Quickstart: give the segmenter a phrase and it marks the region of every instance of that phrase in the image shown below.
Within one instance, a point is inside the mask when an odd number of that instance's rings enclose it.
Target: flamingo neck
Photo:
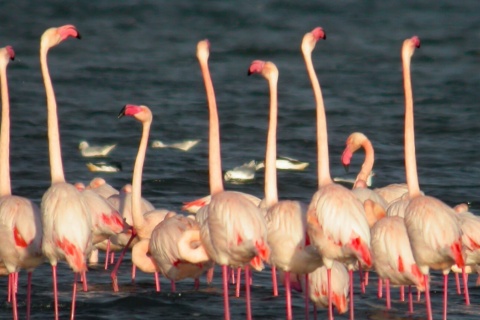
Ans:
[[[220,138],[219,121],[216,101],[214,89],[207,61],[200,60],[200,64],[205,86],[207,96],[209,113],[209,176],[210,194],[213,195],[223,191],[223,187],[221,159]]]
[[[278,202],[277,179],[276,161],[277,153],[277,140],[276,136],[277,130],[277,115],[278,111],[277,92],[278,74],[270,74],[268,79],[270,92],[270,99],[269,122],[267,138],[267,144],[265,160],[265,202],[266,208],[269,208]]]
[[[158,271],[158,268],[154,261],[152,257],[149,256],[149,240],[145,239],[136,243],[132,248],[132,263],[143,272],[148,273],[153,273]]]
[[[363,140],[361,145],[364,149],[365,153],[365,159],[363,164],[361,170],[357,176],[356,181],[363,180],[361,181],[367,182],[368,178],[371,173],[373,169],[374,161],[374,150],[371,142],[367,139]]]
[[[180,257],[182,261],[183,260],[193,264],[206,262],[210,260],[209,256],[206,252],[204,247],[201,242],[200,235],[200,230],[186,230],[182,235],[182,236],[177,243]]]
[[[151,124],[151,119],[146,121],[142,122],[142,133],[139,146],[138,151],[135,162],[132,180],[132,193],[131,198],[132,206],[131,210],[132,214],[132,222],[134,227],[137,231],[142,229],[145,223],[145,221],[142,210],[141,202],[142,194],[141,190],[142,186],[142,177],[149,135]]]
[[[9,148],[10,144],[10,111],[6,67],[7,69],[7,63],[2,63],[0,69],[1,94],[2,106],[1,133],[0,131],[0,196],[11,195],[10,163],[9,160],[10,156],[10,152]]]
[[[414,126],[413,102],[413,98],[411,80],[410,66],[411,56],[402,55],[403,67],[404,88],[405,96],[405,134],[404,138],[405,142],[405,157],[406,177],[409,193],[411,199],[420,195],[420,191],[418,179],[416,160]]]
[[[316,103],[317,121],[316,125],[317,127],[317,144],[318,176],[319,182],[318,180],[319,187],[321,187],[332,183],[329,168],[329,161],[328,140],[326,119],[324,103],[320,85],[312,63],[311,52],[304,52],[304,58],[309,76],[311,81]]]
[[[49,156],[51,175],[52,184],[65,181],[62,159],[61,152],[59,128],[58,121],[56,100],[54,91],[48,68],[47,59],[48,47],[41,46],[40,53],[40,64],[46,92],[47,104],[47,114],[48,112],[47,120],[48,136],[49,152]]]

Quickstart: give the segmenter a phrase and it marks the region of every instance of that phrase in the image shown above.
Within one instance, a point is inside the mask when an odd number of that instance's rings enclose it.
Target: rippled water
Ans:
[[[70,40],[50,51],[49,63],[58,102],[65,175],[70,182],[87,182],[99,175],[118,188],[130,182],[141,126],[127,119],[118,120],[116,115],[125,103],[147,104],[155,114],[150,138],[170,142],[199,138],[201,143],[187,153],[172,149],[149,149],[144,170],[143,195],[155,205],[179,211],[182,202],[208,194],[207,163],[207,113],[204,88],[195,54],[196,42],[207,37],[211,43],[210,67],[217,95],[221,125],[223,169],[227,170],[264,155],[268,107],[268,89],[264,79],[245,76],[250,62],[255,59],[272,60],[280,68],[278,153],[309,162],[310,166],[303,172],[279,172],[279,197],[301,200],[308,203],[317,186],[314,100],[299,47],[303,35],[316,26],[323,26],[328,38],[317,45],[313,58],[322,86],[327,111],[331,175],[353,177],[363,161],[361,154],[354,158],[349,176],[338,162],[347,136],[353,131],[362,131],[372,140],[376,153],[374,186],[405,180],[403,162],[403,97],[400,58],[400,47],[403,40],[416,34],[422,39],[422,48],[416,51],[412,63],[418,172],[422,190],[450,204],[469,201],[475,214],[480,209],[478,192],[480,171],[478,108],[480,97],[480,26],[478,1],[340,1],[329,3],[314,1],[163,1],[97,1],[93,2],[16,0],[0,3],[0,46],[13,45],[17,55],[8,72],[11,98],[12,138],[11,162],[13,192],[39,201],[50,183],[46,134],[46,105],[38,58],[39,38],[45,29],[68,23],[76,25],[84,38],[80,41]],[[168,282],[162,279],[162,293],[155,293],[152,276],[138,273],[135,285],[129,281],[130,259],[121,268],[121,293],[112,293],[108,272],[93,266],[89,273],[90,292],[78,292],[77,319],[186,319],[221,319],[223,308],[218,273],[211,288],[202,283],[201,291],[193,291],[193,283],[186,281],[179,283],[175,294],[170,293]],[[392,311],[384,312],[384,301],[377,300],[373,284],[361,296],[356,282],[356,319],[424,319],[425,313],[423,302],[415,304],[415,315],[407,315],[407,304],[395,302]],[[253,316],[259,319],[284,319],[284,298],[271,296],[269,273],[254,273],[252,297]],[[77,148],[82,138],[94,144],[118,143],[109,160],[121,162],[123,171],[109,174],[89,172]],[[52,317],[50,267],[45,263],[34,272],[33,320]],[[478,318],[480,295],[472,277],[470,284],[472,306],[466,308],[461,297],[451,292],[449,319]],[[63,319],[68,316],[73,275],[63,264],[59,272]],[[227,188],[251,193],[261,197],[263,192],[263,173],[259,172],[252,183],[240,185],[226,184]],[[432,294],[435,319],[441,316],[441,276],[433,273]],[[231,298],[233,318],[244,318],[244,300]],[[294,294],[294,316],[303,317],[303,302],[300,294]],[[23,318],[26,277],[22,272],[19,294]],[[12,311],[5,301],[0,307],[0,318],[9,319]],[[6,281],[0,280],[0,296],[6,296]]]

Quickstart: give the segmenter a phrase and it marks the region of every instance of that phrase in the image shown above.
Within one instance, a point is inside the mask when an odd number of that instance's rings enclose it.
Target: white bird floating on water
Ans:
[[[159,140],[156,140],[152,141],[151,147],[154,148],[172,148],[179,149],[185,151],[187,151],[193,147],[200,142],[200,139],[196,139],[194,140],[187,140],[180,142],[170,144],[166,144]]]
[[[307,162],[302,162],[296,159],[291,158],[283,156],[278,156],[276,160],[276,168],[280,170],[304,170],[310,164]],[[256,169],[257,170],[264,168],[264,161],[262,161],[257,164]]]
[[[91,163],[93,162],[86,163],[87,168],[92,172],[118,172],[122,170],[122,168],[121,163],[117,162],[107,162],[103,161],[101,162]]]
[[[228,171],[224,174],[224,179],[227,181],[244,181],[253,180],[255,177],[256,166],[256,162],[253,160],[240,166],[234,168]]]
[[[88,142],[86,141],[81,141],[79,144],[79,150],[80,150],[83,157],[105,157],[115,148],[117,144],[108,145],[100,146],[90,146]]]

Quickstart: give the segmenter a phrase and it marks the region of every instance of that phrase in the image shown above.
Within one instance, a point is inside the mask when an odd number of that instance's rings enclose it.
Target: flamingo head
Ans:
[[[48,49],[57,45],[70,37],[81,39],[80,33],[77,30],[75,26],[71,25],[66,25],[57,27],[47,29],[43,34],[41,38],[41,48],[44,50],[48,50]]]
[[[7,46],[3,48],[0,48],[0,56],[2,57],[2,61],[0,63],[7,65],[10,60],[14,61],[15,53],[12,47],[11,46]]]
[[[305,54],[310,52],[311,53],[315,47],[316,42],[321,39],[326,39],[326,34],[323,29],[324,28],[318,27],[317,27],[310,32],[309,32],[304,35],[301,46],[302,52]]]
[[[124,116],[129,116],[133,117],[141,122],[151,122],[153,117],[151,111],[147,106],[142,105],[138,105],[126,104],[122,109],[118,115],[118,119]]]
[[[346,143],[346,147],[342,155],[341,160],[341,161],[347,172],[348,172],[348,166],[349,166],[354,153],[361,147],[364,142],[368,140],[366,136],[362,133],[358,132],[354,132],[347,138]]]
[[[204,39],[204,40],[199,41],[197,45],[197,58],[198,60],[207,61],[209,57],[210,45],[210,43],[208,39]]]
[[[247,75],[249,75],[249,76],[255,73],[262,73],[262,72],[264,69],[265,65],[265,61],[259,60],[254,60],[251,64],[248,71]]]
[[[278,80],[278,69],[274,63],[269,61],[254,60],[251,64],[248,71],[248,75],[250,75],[254,73],[260,73],[263,77],[269,81],[277,82]]]
[[[404,56],[406,58],[410,58],[413,54],[416,48],[420,48],[420,40],[418,36],[414,36],[405,40],[404,40],[402,48],[402,56]]]

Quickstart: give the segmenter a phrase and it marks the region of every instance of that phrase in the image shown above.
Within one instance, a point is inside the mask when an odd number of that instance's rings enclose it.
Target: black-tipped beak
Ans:
[[[248,69],[247,76],[249,76],[254,73],[252,72],[249,70]]]
[[[77,30],[77,36],[76,37],[77,39],[81,39],[82,38],[79,32]]]
[[[344,168],[347,173],[349,172],[349,165],[344,165]]]
[[[126,106],[124,106],[121,110],[118,115],[118,119],[123,118],[121,117],[125,116]]]

